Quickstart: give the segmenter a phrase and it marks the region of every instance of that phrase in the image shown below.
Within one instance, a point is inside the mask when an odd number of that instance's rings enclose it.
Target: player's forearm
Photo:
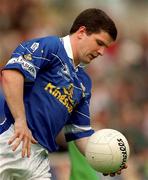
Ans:
[[[26,119],[25,116],[25,112],[23,100],[23,95],[24,79],[23,75],[19,72],[14,70],[5,70],[3,71],[2,72],[2,85],[5,97],[8,105],[13,116],[15,120],[15,121],[20,120],[24,121]]]
[[[85,156],[85,151],[87,143],[89,137],[85,137],[80,139],[79,139],[75,141],[75,143],[80,152]]]

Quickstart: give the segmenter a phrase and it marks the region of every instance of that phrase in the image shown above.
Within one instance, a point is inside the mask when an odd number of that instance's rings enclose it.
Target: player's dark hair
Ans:
[[[73,23],[73,24],[70,30],[70,34],[72,34],[76,32],[81,26],[85,26],[88,34],[97,33],[101,32],[102,30],[106,32],[111,36],[113,40],[116,40],[117,34],[117,30],[115,24],[111,18],[103,11],[99,9],[94,8],[90,8],[85,10],[79,14]]]

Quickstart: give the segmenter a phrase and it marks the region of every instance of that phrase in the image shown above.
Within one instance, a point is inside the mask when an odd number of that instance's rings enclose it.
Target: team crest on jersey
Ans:
[[[70,74],[68,66],[65,64],[62,68],[61,70],[64,75],[69,76],[70,76]]]
[[[37,42],[33,43],[31,47],[30,47],[34,53],[38,48],[39,46],[39,43],[35,43]]]
[[[23,57],[27,60],[31,61],[32,59],[32,55],[30,54],[25,54]]]
[[[58,74],[68,81],[70,80],[71,76],[70,77],[70,72],[68,67],[67,64],[64,64],[62,68],[58,71]]]

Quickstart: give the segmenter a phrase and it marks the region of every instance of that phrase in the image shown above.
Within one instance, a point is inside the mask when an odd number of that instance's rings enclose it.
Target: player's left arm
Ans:
[[[75,143],[80,152],[85,156],[85,151],[87,143],[89,137],[85,137],[75,140]]]
[[[85,156],[85,153],[86,147],[89,137],[85,137],[83,138],[82,138],[75,140],[75,144],[81,153]],[[107,174],[102,174],[105,176],[111,175],[109,176],[114,177],[116,175],[120,175],[122,171],[122,170],[127,168],[127,167],[126,163],[123,168],[122,166],[122,169],[121,169],[115,173]]]

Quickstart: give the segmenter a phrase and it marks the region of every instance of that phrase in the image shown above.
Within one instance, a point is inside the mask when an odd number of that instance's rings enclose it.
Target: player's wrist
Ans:
[[[26,118],[22,117],[18,117],[20,118],[15,118],[15,125],[20,125],[25,127],[26,125],[27,127],[27,123]]]

